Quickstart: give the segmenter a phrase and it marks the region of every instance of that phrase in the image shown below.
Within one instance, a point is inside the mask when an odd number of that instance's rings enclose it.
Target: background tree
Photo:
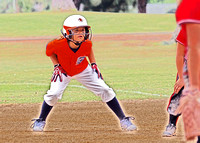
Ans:
[[[146,13],[146,10],[147,0],[138,0],[138,13]]]

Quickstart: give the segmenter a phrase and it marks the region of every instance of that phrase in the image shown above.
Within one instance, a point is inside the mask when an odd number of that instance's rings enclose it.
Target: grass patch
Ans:
[[[97,62],[105,80],[116,92],[118,99],[135,99],[158,98],[164,98],[158,95],[170,95],[172,92],[176,73],[175,60],[175,44],[164,46],[160,43],[155,43],[151,42],[147,45],[135,46],[131,45],[142,42],[140,40],[128,41],[109,41],[95,41],[94,50]],[[3,42],[0,46],[0,58],[1,56],[0,65],[0,104],[15,103],[37,103],[43,101],[43,96],[49,88],[51,76],[53,70],[53,66],[49,58],[45,56],[45,46],[47,41],[41,41],[39,42]],[[100,98],[96,96],[85,88],[83,88],[81,84],[74,80],[72,80],[64,93],[62,102],[87,101],[100,100]],[[102,46],[103,42],[106,46]]]
[[[143,14],[121,13],[112,13],[90,12],[78,12],[72,11],[74,12],[65,11],[67,12],[41,12],[29,13],[7,14],[0,14],[0,37],[21,37],[44,36],[48,36],[50,35],[55,36],[60,35],[60,30],[64,21],[67,16],[74,14],[80,14],[86,17],[88,21],[88,23],[92,28],[94,34],[119,33],[123,33],[146,32],[168,32],[174,31],[176,25],[175,18],[174,14]]]

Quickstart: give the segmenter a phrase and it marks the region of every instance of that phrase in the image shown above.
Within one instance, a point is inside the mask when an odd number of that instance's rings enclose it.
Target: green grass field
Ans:
[[[165,14],[161,15],[151,14],[141,14],[119,13],[111,13],[89,12],[77,12],[53,12],[31,13],[9,14],[0,14],[0,37],[12,37],[43,36],[56,35],[60,34],[60,30],[64,21],[66,17],[72,14],[81,14],[87,18],[88,24],[92,26],[93,34],[120,33],[146,32],[159,32],[174,31],[175,27],[176,27],[175,22],[175,16],[172,14]]]
[[[105,80],[116,92],[119,99],[134,99],[157,98],[166,98],[166,96],[158,96],[161,95],[170,95],[172,91],[176,73],[175,62],[175,44],[171,45],[163,45],[162,41],[155,43],[151,43],[147,46],[130,46],[142,41],[96,41],[93,45],[97,62],[100,68]],[[45,48],[47,41],[42,41],[38,42],[35,41],[31,42],[1,42],[0,47],[0,104],[17,103],[37,103],[43,101],[43,96],[49,88],[51,75],[53,70],[53,66],[50,60],[45,54]],[[86,16],[93,30],[93,34],[122,33],[147,32],[160,32],[164,31],[169,32],[173,32],[176,26],[175,23],[174,15],[155,15],[133,14],[99,13],[87,12],[83,12],[82,15]],[[41,36],[55,36],[60,34],[59,31],[61,27],[63,20],[66,16],[76,12],[54,12],[46,12],[42,13],[7,14],[0,15],[0,37],[18,37]],[[99,97],[94,96],[91,92],[85,89],[82,85],[75,81],[72,81],[63,96],[62,102],[87,101],[96,100],[100,100]],[[129,43],[129,45],[125,45],[125,43]],[[105,44],[108,46],[101,46]]]

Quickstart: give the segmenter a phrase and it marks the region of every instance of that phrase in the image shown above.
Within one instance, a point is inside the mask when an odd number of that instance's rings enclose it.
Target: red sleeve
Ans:
[[[176,40],[178,42],[181,44],[186,47],[187,46],[187,42],[186,31],[185,27],[182,27],[182,28],[177,37]]]
[[[199,9],[200,4],[200,0],[182,0],[182,1],[178,7],[176,11],[176,20],[179,25],[187,23],[200,23],[200,7]]]
[[[46,47],[46,55],[49,56],[51,56],[54,52],[55,54],[55,49],[54,42],[56,40],[54,40],[50,42],[49,42]]]

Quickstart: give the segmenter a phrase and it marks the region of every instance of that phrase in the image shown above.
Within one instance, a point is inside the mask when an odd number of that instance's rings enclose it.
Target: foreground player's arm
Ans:
[[[177,93],[178,93],[183,86],[184,86],[183,71],[184,61],[185,47],[181,44],[178,42],[177,41],[177,45],[176,60],[176,65],[178,73],[179,78],[176,82],[174,86],[174,92]]]
[[[189,62],[188,66],[190,82],[191,87],[195,88],[200,89],[200,57],[200,24],[194,24],[190,23],[192,24],[186,24],[187,33],[187,37],[189,49],[189,57],[188,62]]]

